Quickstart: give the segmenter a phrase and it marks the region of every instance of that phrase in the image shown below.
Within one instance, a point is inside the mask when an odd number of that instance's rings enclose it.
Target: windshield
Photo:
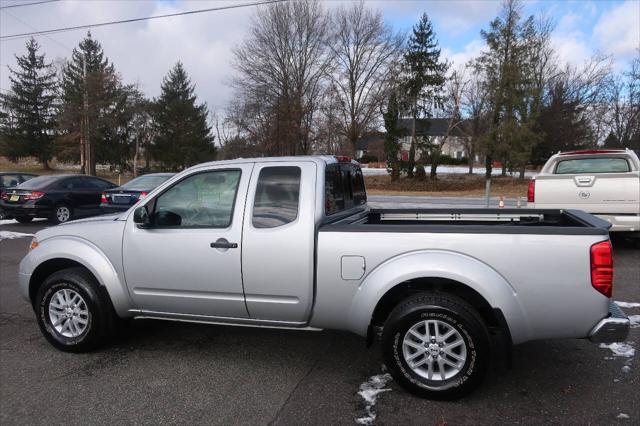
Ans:
[[[41,177],[36,177],[25,182],[17,186],[17,188],[25,188],[32,189],[43,188],[58,180],[60,178],[56,176],[39,176]]]
[[[580,159],[571,159],[562,161],[558,163],[555,173],[558,174],[569,174],[592,173],[620,173],[629,172],[630,170],[628,162],[623,158],[582,158]]]
[[[122,189],[133,190],[149,190],[153,189],[161,184],[172,176],[141,176],[136,178],[121,186]]]

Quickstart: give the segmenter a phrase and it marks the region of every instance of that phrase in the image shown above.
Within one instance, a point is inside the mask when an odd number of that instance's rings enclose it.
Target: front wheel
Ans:
[[[431,399],[450,400],[460,398],[475,389],[481,382],[487,371],[490,353],[489,335],[485,324],[474,308],[455,296],[429,293],[422,293],[404,300],[393,310],[385,324],[382,337],[382,348],[384,361],[395,381],[408,391],[418,396]]]
[[[37,318],[42,334],[55,348],[68,352],[85,352],[95,348],[105,341],[111,332],[114,321],[114,315],[108,297],[92,275],[83,268],[70,268],[56,272],[47,278],[38,290],[34,303]]]

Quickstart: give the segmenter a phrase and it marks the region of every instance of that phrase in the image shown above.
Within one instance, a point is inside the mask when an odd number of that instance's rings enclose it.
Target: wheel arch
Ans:
[[[407,253],[391,259],[379,266],[367,276],[360,286],[352,303],[349,315],[349,328],[356,333],[367,337],[370,342],[374,328],[382,325],[390,313],[399,301],[415,293],[428,291],[453,294],[464,299],[475,308],[490,327],[499,327],[508,332],[510,341],[519,343],[527,340],[530,332],[524,311],[514,289],[505,278],[489,266],[479,260],[461,253],[441,250],[429,250]]]
[[[118,273],[106,255],[99,249],[88,241],[75,237],[56,237],[44,240],[24,258],[20,265],[20,275],[24,293],[32,303],[40,286],[49,275],[60,270],[75,267],[82,267],[92,274],[99,284],[106,292],[118,316],[123,317],[130,316],[128,312],[132,305],[128,292]]]

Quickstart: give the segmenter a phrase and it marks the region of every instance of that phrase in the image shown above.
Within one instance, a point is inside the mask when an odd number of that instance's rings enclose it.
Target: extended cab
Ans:
[[[329,329],[347,330],[372,340],[380,336],[384,361],[397,382],[419,396],[444,399],[458,398],[478,386],[488,368],[492,341],[516,344],[535,339],[562,338],[588,338],[597,343],[626,339],[630,322],[611,301],[613,269],[607,222],[580,211],[501,209],[473,210],[450,209],[370,210],[359,164],[341,157],[289,157],[223,161],[197,165],[167,180],[126,213],[71,222],[38,232],[19,268],[21,291],[33,306],[42,334],[59,350],[78,352],[89,350],[101,344],[119,318],[148,318],[308,330]]]
[[[549,159],[540,172],[529,184],[528,197],[528,207],[542,209],[558,209],[562,208],[579,209],[594,214],[612,224],[611,231],[626,231],[640,233],[640,160],[632,150],[590,150],[582,151],[560,152]]]

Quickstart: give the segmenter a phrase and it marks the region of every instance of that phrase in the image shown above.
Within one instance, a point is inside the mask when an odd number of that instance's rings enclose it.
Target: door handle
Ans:
[[[232,243],[223,238],[219,239],[215,242],[210,243],[210,247],[213,248],[223,249],[236,248],[238,247],[238,243]]]

